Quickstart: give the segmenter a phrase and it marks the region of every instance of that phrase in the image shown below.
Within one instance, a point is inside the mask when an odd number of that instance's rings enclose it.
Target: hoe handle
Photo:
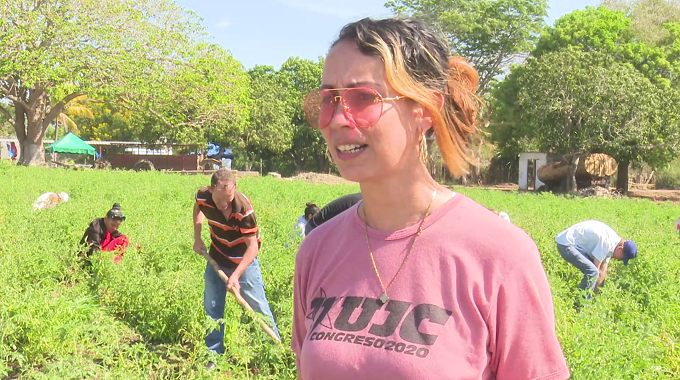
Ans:
[[[207,252],[203,251],[201,254],[212,266],[222,280],[227,284],[228,282],[229,278],[220,267],[218,264]],[[280,340],[272,329],[260,318],[256,314],[256,319],[264,331],[272,338],[280,344],[281,344]],[[239,293],[230,290],[229,292],[234,296],[239,304],[246,310],[252,311],[253,313],[257,314]]]

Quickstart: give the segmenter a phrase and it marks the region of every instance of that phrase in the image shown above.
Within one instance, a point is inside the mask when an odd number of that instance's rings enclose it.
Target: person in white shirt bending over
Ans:
[[[557,248],[562,258],[580,270],[584,275],[579,288],[590,291],[586,298],[591,298],[593,293],[597,294],[606,277],[608,265],[611,258],[622,260],[627,266],[629,261],[637,256],[637,246],[633,241],[622,239],[612,228],[601,222],[593,220],[589,220],[574,225],[559,233],[556,237]]]
[[[309,202],[305,206],[304,214],[299,217],[295,226],[294,226],[292,235],[297,235],[303,238],[305,237],[305,230],[307,224],[312,218],[320,209],[316,204]]]

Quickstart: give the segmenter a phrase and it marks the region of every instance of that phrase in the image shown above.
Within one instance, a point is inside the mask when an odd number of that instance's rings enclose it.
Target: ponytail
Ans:
[[[475,69],[464,59],[460,57],[450,57],[448,63],[449,67],[444,104],[439,117],[435,117],[434,129],[437,143],[447,167],[455,175],[468,174],[468,165],[477,165],[476,159],[470,149],[470,139],[478,132],[477,121],[481,100],[476,94],[479,81],[479,77]]]

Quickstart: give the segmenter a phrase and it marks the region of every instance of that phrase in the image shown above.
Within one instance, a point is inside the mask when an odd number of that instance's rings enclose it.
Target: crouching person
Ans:
[[[105,251],[114,251],[116,254],[113,260],[117,263],[121,261],[129,242],[128,238],[118,230],[125,217],[122,212],[121,207],[118,203],[114,203],[111,209],[109,210],[104,218],[95,218],[87,228],[79,244],[86,244],[88,247],[86,254],[89,259],[92,255],[92,253],[100,250]]]
[[[607,273],[608,265],[611,258],[623,261],[624,265],[628,265],[628,261],[637,257],[637,247],[633,241],[622,239],[612,228],[601,222],[593,220],[589,220],[574,225],[559,233],[555,238],[557,245],[557,249],[563,259],[580,270],[584,274],[579,287],[589,292],[586,298],[591,298],[593,293],[597,294],[604,283]]]

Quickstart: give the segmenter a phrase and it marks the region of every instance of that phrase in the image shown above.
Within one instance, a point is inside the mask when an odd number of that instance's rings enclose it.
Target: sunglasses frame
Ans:
[[[334,102],[333,116],[337,108],[338,104],[342,104],[342,110],[346,118],[352,123],[353,127],[358,127],[367,128],[373,126],[379,121],[383,114],[384,110],[382,106],[383,103],[399,100],[408,97],[400,95],[393,97],[383,97],[378,91],[373,88],[365,86],[358,87],[332,88],[315,89],[308,93],[303,103],[303,108],[307,122],[312,128],[321,130],[327,127],[330,123],[332,119],[332,116],[325,125],[314,126],[309,119],[307,109],[308,100],[311,95],[316,93],[320,95],[325,91],[333,92],[334,91],[343,91],[343,94],[337,94],[333,96],[333,104]],[[377,96],[377,98],[381,104],[381,109],[380,114],[374,122],[370,125],[358,125],[355,121],[350,108],[345,101],[345,93],[352,90],[369,90]],[[319,119],[323,102],[319,102],[319,106],[317,111],[317,119]]]

